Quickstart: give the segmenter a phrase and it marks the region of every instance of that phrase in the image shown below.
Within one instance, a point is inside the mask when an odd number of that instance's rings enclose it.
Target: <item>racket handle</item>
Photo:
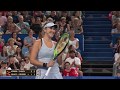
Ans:
[[[49,76],[48,75],[52,67],[49,67],[45,75],[45,76]]]

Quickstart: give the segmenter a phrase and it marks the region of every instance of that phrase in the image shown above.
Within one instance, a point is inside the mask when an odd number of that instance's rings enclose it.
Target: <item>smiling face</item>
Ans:
[[[69,70],[70,68],[70,63],[68,62],[66,62],[64,66],[66,67],[64,68]]]
[[[13,19],[10,15],[7,19],[7,20],[9,23],[13,23]]]
[[[53,27],[48,27],[50,28],[46,28],[44,29],[45,35],[46,35],[50,38],[52,38],[54,36],[55,32],[55,28]]]

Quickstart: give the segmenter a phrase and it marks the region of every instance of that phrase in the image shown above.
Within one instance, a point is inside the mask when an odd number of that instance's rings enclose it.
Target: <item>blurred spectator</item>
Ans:
[[[42,30],[42,25],[41,18],[39,17],[35,17],[37,18],[32,17],[33,20],[36,19],[34,20],[36,21],[32,21],[32,23],[30,27],[34,32],[36,34],[40,33],[38,32]]]
[[[120,45],[117,50],[117,51],[114,56],[114,61],[113,70],[115,73],[113,74],[119,76],[120,74]]]
[[[75,32],[75,34],[79,34],[83,33],[82,21],[78,18],[73,18],[72,23],[71,21],[71,26],[72,26]]]
[[[21,15],[23,15],[24,19],[24,21],[29,23],[30,25],[30,20],[31,16],[29,15],[28,11],[22,11]]]
[[[0,12],[0,25],[1,27],[4,26],[7,21],[7,20],[6,16],[1,15],[3,14],[1,10]]]
[[[116,27],[116,23],[117,25],[116,20],[120,18],[120,11],[112,11],[112,24],[113,28]]]
[[[14,55],[19,62],[21,61],[24,56],[22,53],[21,47],[17,47],[16,52]]]
[[[81,20],[82,23],[82,12],[80,11],[74,11],[73,14],[74,18],[77,18]]]
[[[20,69],[20,65],[18,61],[15,56],[11,55],[10,55],[8,59],[9,63],[8,61],[8,66],[13,70],[19,70]]]
[[[119,34],[120,32],[120,23],[119,21],[116,25],[116,28],[114,29],[112,29],[111,34]]]
[[[108,15],[109,20],[113,21],[112,20],[112,18],[113,12],[112,10]]]
[[[71,28],[69,32],[70,35],[69,46],[72,45],[73,45],[76,50],[79,48],[79,39],[77,38],[75,38],[75,32],[71,26]]]
[[[53,22],[54,22],[53,18],[49,17],[49,19],[48,17],[46,23]]]
[[[66,58],[67,58],[71,57],[69,56],[69,52],[73,50],[75,51],[75,56],[79,58],[82,63],[83,59],[80,53],[77,51],[76,50],[73,45],[70,45],[68,48],[68,52],[66,56]]]
[[[4,26],[4,31],[6,34],[10,34],[14,32],[19,33],[20,29],[21,30],[13,21],[13,20],[12,16],[8,16],[7,21],[7,22]]]
[[[46,17],[42,11],[34,11],[34,15],[33,15],[35,18],[38,17],[41,19],[41,22],[44,22]]]
[[[23,58],[20,62],[20,70],[25,70],[24,65],[25,67],[25,62]]]
[[[61,18],[61,17],[65,17],[66,18],[66,22],[67,24],[71,21],[71,17],[68,15],[68,11],[61,11],[61,15],[60,20]]]
[[[51,17],[54,21],[54,23],[59,21],[59,17],[57,16],[56,11],[51,11],[51,13],[47,18]]]
[[[8,65],[6,61],[2,61],[1,64],[0,72],[0,76],[6,76],[6,70],[11,70],[10,66],[9,68]]]
[[[73,50],[69,51],[69,56],[65,61],[65,62],[69,62],[71,67],[75,69],[76,69],[80,76],[83,76],[83,72],[81,70],[81,62],[79,58],[75,56],[75,52],[76,51]]]
[[[115,53],[117,52],[118,47],[120,47],[120,37],[118,37],[116,41],[117,41],[113,46],[113,43],[110,44],[110,47],[113,48]]]
[[[28,22],[24,22],[24,17],[21,15],[20,14],[18,18],[19,22],[19,23],[16,24],[21,28],[20,32],[22,33],[20,34],[28,34],[29,29],[30,31],[30,26]]]
[[[28,56],[29,57],[31,52],[32,46],[28,46],[28,51],[24,53],[26,54],[23,56]]]
[[[4,34],[0,32],[0,41],[6,42],[5,41],[3,37]]]
[[[118,46],[115,54],[114,57],[115,62],[119,62],[120,60],[120,45],[119,48]]]
[[[70,67],[70,63],[69,62],[65,62],[64,67],[64,69],[62,73],[63,76],[78,76],[78,71],[77,73],[76,69]]]
[[[4,42],[1,38],[0,41],[0,57],[3,50],[4,44]]]
[[[30,63],[29,57],[25,56],[27,57],[24,57],[25,63],[24,69],[26,70],[30,70],[30,67],[34,66]]]
[[[21,38],[18,37],[16,32],[13,32],[11,36],[13,37],[10,37],[14,39],[14,45],[21,46],[22,46],[22,42]]]
[[[6,51],[6,45],[5,42],[1,52],[0,59],[1,60],[6,60],[8,57],[8,55]]]
[[[61,17],[59,24],[60,22],[60,27],[59,25],[60,29],[60,34],[62,35],[64,33],[69,31],[70,29],[70,25],[66,23],[66,17]]]
[[[4,49],[7,53],[8,57],[10,55],[14,55],[16,52],[16,50],[18,46],[13,44],[15,43],[15,42],[13,38],[10,38],[8,41],[8,46],[5,46]]]
[[[24,38],[24,44],[22,48],[22,53],[24,56],[27,51],[28,53],[28,47],[33,45],[33,44],[36,39],[37,38],[33,37],[33,31],[31,29],[28,33],[28,36]]]
[[[18,14],[19,16],[18,11],[12,11],[13,22],[16,23],[20,22],[18,20]]]

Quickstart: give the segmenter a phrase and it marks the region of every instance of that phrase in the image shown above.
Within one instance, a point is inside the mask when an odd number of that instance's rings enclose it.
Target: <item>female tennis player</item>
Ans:
[[[44,76],[46,72],[49,67],[52,67],[48,75],[45,79],[63,79],[59,69],[59,64],[62,63],[61,59],[61,55],[58,56],[60,57],[56,58],[58,59],[54,61],[52,60],[54,55],[53,54],[55,46],[56,43],[53,41],[52,40],[53,35],[54,37],[55,32],[55,28],[57,28],[57,25],[51,22],[48,23],[43,26],[44,35],[42,39],[40,39],[36,40],[32,48],[31,54],[30,56],[30,60],[31,64],[32,64],[38,67],[37,72],[36,79],[42,79]]]

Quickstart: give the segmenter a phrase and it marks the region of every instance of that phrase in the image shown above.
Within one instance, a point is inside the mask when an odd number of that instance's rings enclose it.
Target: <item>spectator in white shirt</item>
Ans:
[[[76,51],[72,50],[70,51],[69,52],[69,56],[65,61],[65,62],[69,62],[71,66],[71,68],[75,68],[78,72],[80,76],[83,76],[83,72],[81,70],[81,60],[77,57],[75,56],[75,52]]]

